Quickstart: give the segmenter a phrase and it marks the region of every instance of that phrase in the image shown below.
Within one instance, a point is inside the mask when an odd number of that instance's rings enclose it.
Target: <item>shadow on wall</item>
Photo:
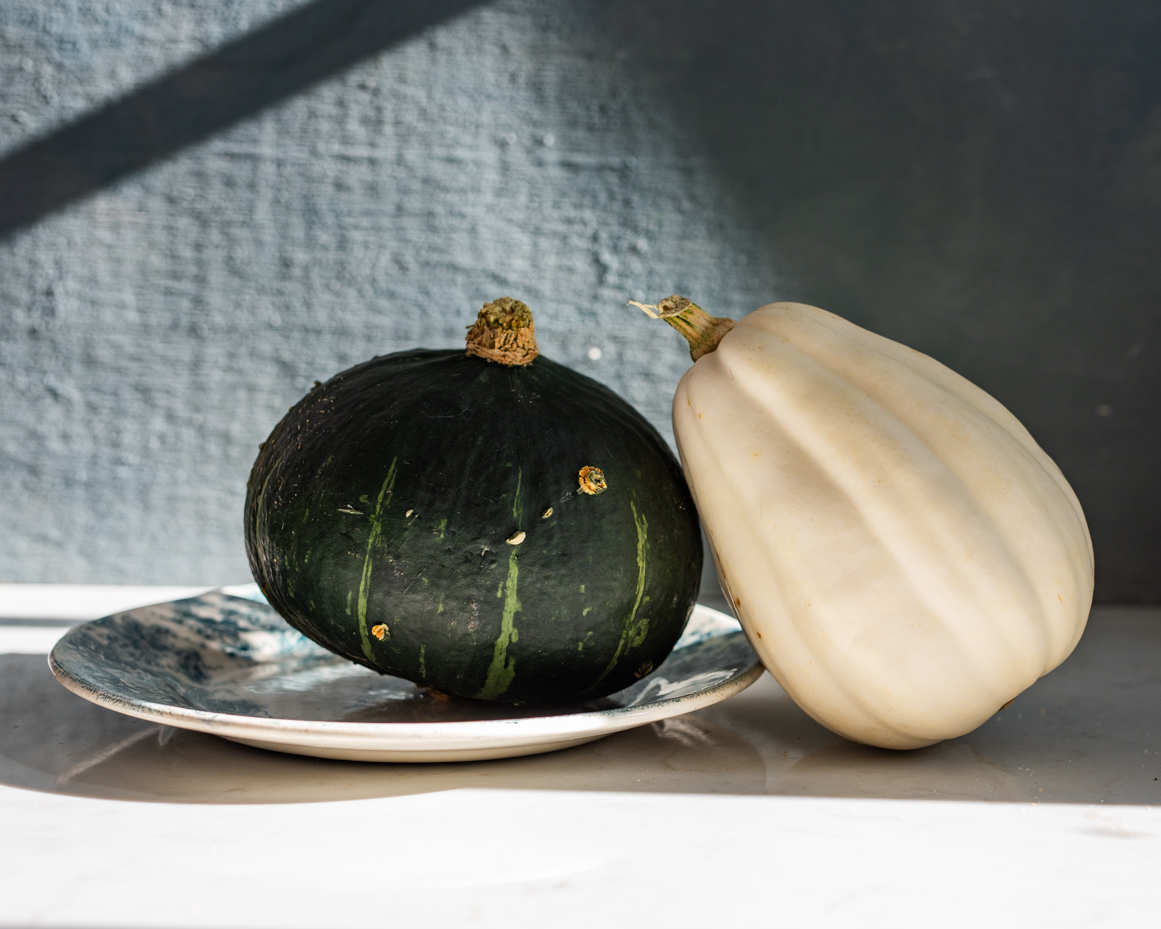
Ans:
[[[976,382],[1012,409],[1060,465],[1086,509],[1097,552],[1097,599],[1161,602],[1161,431],[1161,261],[1161,6],[1147,0],[1091,4],[1078,0],[1002,0],[989,4],[825,0],[807,4],[743,0],[725,7],[702,0],[621,0],[584,5],[608,55],[637,61],[635,92],[671,106],[687,133],[667,144],[698,150],[718,171],[768,241],[770,260],[794,298],[820,305],[937,357]],[[0,160],[0,238],[474,5],[470,0],[423,3],[317,0]],[[713,311],[737,315],[752,307],[714,306],[714,294],[692,294]]]
[[[50,214],[131,174],[163,160],[418,33],[479,4],[482,0],[437,0],[421,3],[362,0],[317,0],[226,45],[21,148],[0,160],[0,240]]]
[[[851,0],[793,3],[634,2],[602,4],[593,22],[615,53],[638,63],[636,88],[669,104],[688,134],[672,144],[701,149],[768,239],[770,255],[791,298],[818,305],[938,358],[993,394],[1019,417],[1064,471],[1086,509],[1097,553],[1097,598],[1107,601],[1161,601],[1161,431],[1161,261],[1161,6],[1144,0],[1106,3],[1005,0],[989,4],[907,2],[867,4]],[[714,294],[692,294],[711,310],[737,316],[753,307],[713,306]]]

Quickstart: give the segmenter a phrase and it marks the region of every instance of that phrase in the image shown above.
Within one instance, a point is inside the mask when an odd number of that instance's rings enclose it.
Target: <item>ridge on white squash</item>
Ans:
[[[763,306],[731,327],[681,298],[668,298],[659,316],[684,318],[684,329],[711,334],[692,347],[695,363],[682,378],[674,398],[673,423],[683,466],[705,527],[723,587],[762,662],[797,704],[823,725],[852,740],[895,749],[918,748],[968,733],[1069,655],[1083,632],[1091,604],[1094,565],[1091,541],[1080,504],[1061,472],[1015,417],[990,395],[935,360],[815,307],[788,302]]]

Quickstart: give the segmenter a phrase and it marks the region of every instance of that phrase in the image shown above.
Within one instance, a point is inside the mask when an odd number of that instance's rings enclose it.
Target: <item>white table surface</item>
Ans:
[[[85,702],[56,685],[43,657],[69,621],[200,592],[203,588],[128,588],[0,584],[0,926],[298,927],[397,926],[569,927],[773,925],[848,926],[1158,926],[1161,909],[1161,609],[1097,608],[1075,656],[971,735],[917,752],[893,753],[847,743],[808,720],[767,676],[745,693],[710,709],[556,754],[504,761],[446,765],[373,765],[285,756],[123,717]]]

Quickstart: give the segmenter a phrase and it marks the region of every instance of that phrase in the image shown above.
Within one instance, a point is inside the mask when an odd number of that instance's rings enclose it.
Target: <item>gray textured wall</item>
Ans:
[[[533,2],[392,4],[344,0],[4,2],[0,18],[0,580],[219,583],[247,577],[239,524],[245,481],[258,442],[310,384],[371,355],[417,345],[454,346],[482,301],[510,293],[532,304],[544,353],[610,383],[668,434],[668,398],[688,359],[673,333],[623,309],[627,297],[683,292],[730,316],[782,297],[813,302],[937,356],[987,388],[1021,417],[1073,482],[1088,512],[1098,551],[1098,595],[1106,599],[1161,600],[1161,364],[1161,18],[1156,3],[883,3]]]

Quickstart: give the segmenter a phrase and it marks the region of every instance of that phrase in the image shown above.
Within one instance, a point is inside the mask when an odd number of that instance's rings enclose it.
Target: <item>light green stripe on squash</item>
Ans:
[[[637,537],[636,557],[638,569],[638,575],[633,608],[623,624],[622,631],[615,653],[600,676],[589,689],[596,689],[615,667],[626,647],[633,648],[643,643],[648,633],[649,619],[645,617],[638,620],[637,615],[644,594],[647,561],[649,552],[648,533],[648,523],[644,514],[638,512],[634,501],[630,501]]]
[[[392,462],[377,499],[376,507],[370,518],[371,530],[369,535],[360,583],[357,608],[358,627],[362,650],[368,660],[374,661],[375,657],[371,645],[367,622],[367,609],[372,567],[372,557],[373,551],[382,534],[382,513],[389,506],[396,477],[397,457]]]
[[[515,642],[519,634],[514,626],[514,614],[521,611],[521,605],[517,595],[518,567],[517,550],[519,546],[514,546],[509,558],[508,576],[505,585],[505,593],[500,634],[495,643],[492,658],[483,688],[475,695],[477,699],[494,700],[507,690],[515,676],[515,658],[507,658],[507,649],[510,642]]]

